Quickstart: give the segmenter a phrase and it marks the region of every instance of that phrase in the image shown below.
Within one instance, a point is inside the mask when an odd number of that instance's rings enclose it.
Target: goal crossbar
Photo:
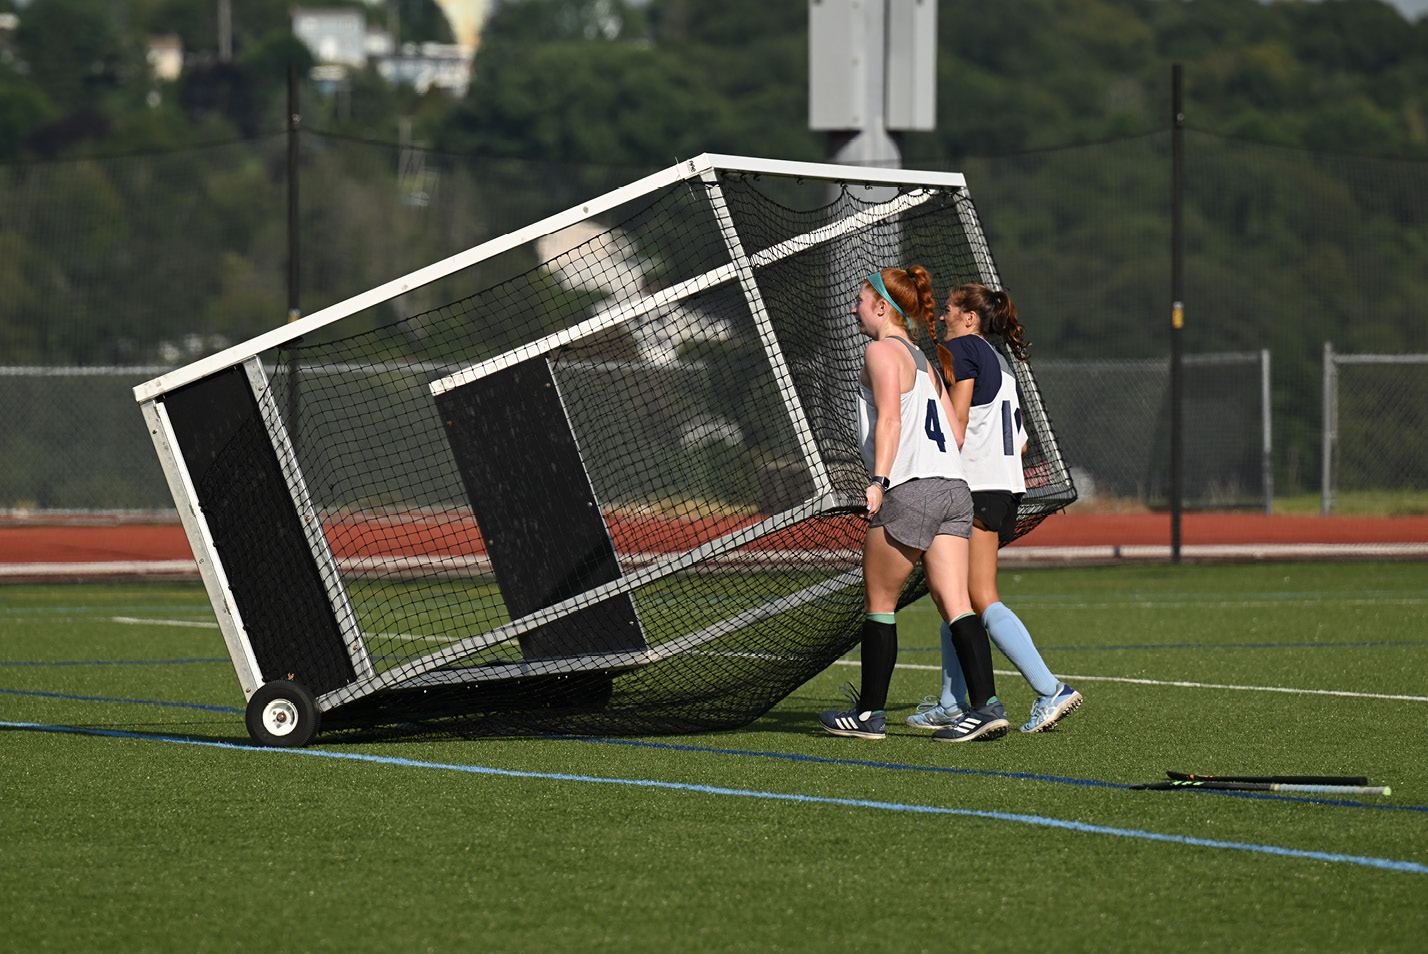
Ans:
[[[133,388],[135,400],[141,403],[232,366],[258,354],[310,334],[323,327],[475,265],[480,262],[620,206],[652,192],[681,181],[697,179],[711,171],[777,175],[815,180],[864,182],[870,185],[912,185],[943,188],[965,188],[965,177],[958,174],[762,159],[706,153],[662,170],[606,194],[426,266],[180,368],[165,373]]]

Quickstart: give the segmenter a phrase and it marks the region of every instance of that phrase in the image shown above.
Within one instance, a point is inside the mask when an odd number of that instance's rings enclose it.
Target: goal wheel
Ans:
[[[265,684],[256,691],[246,705],[246,725],[250,736],[256,744],[273,747],[300,747],[306,745],[316,733],[320,722],[320,711],[311,692],[298,683],[284,680],[277,680]]]

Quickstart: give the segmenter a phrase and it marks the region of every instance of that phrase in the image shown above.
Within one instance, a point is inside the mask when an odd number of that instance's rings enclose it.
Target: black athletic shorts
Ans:
[[[974,526],[979,529],[997,532],[1001,546],[1009,544],[1014,537],[1021,495],[1003,491],[973,491],[972,495]]]

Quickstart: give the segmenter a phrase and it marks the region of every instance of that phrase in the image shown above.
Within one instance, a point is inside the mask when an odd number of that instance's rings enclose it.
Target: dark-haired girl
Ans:
[[[1025,490],[1022,456],[1026,442],[1015,376],[1007,360],[988,342],[987,336],[999,337],[1017,360],[1026,361],[1025,331],[1007,292],[967,283],[952,289],[943,317],[944,331],[938,352],[945,380],[950,382],[952,412],[965,434],[961,455],[973,502],[973,527],[970,543],[968,589],[973,606],[994,644],[1010,659],[1038,695],[1022,733],[1047,730],[1082,704],[1082,695],[1056,678],[1048,669],[1023,622],[1000,599],[997,584],[997,558],[1000,545],[1010,542],[1016,527],[1019,502]],[[906,722],[913,727],[935,729],[934,738],[956,725],[966,707],[964,678],[954,643],[944,625],[942,636],[942,690],[935,702],[930,696]]]

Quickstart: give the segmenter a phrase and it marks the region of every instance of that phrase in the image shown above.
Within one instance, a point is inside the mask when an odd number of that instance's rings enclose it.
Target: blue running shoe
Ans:
[[[1032,707],[1029,721],[1020,727],[1021,732],[1030,733],[1048,730],[1054,727],[1058,721],[1073,712],[1081,705],[1083,698],[1080,693],[1063,683],[1058,682],[1057,690],[1051,695],[1038,697]]]
[[[821,726],[828,732],[838,736],[877,740],[886,738],[886,713],[881,710],[876,711],[862,710],[856,693],[848,686],[842,690],[844,694],[853,704],[853,709],[841,711],[828,710],[821,713],[819,719]]]
[[[939,696],[926,696],[917,707],[917,712],[905,720],[908,726],[920,729],[935,730],[947,727],[955,723],[965,710],[955,702],[950,708],[940,704]]]
[[[1003,705],[994,697],[984,706],[964,711],[953,725],[935,732],[932,737],[934,741],[951,742],[964,742],[978,740],[994,740],[1006,735],[1010,728],[1010,722],[1006,717]]]

